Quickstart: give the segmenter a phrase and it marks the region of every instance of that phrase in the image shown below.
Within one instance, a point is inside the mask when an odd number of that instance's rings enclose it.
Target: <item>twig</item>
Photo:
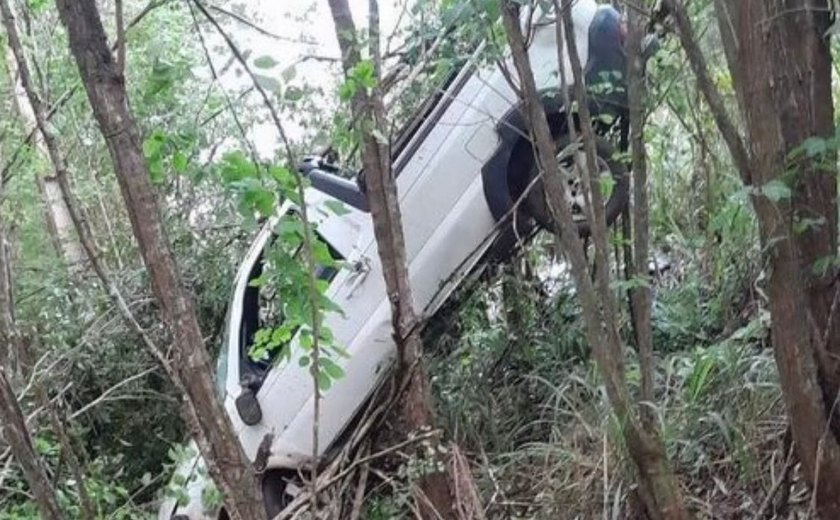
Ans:
[[[432,430],[407,439],[375,453],[362,458],[355,461],[351,464],[343,471],[325,482],[324,487],[328,487],[336,483],[349,474],[360,465],[367,463],[395,452],[424,440],[438,436],[442,432],[439,430]]]
[[[117,47],[117,72],[120,77],[124,77],[126,65],[126,44],[124,20],[123,0],[115,0],[115,14],[116,22],[117,40],[115,44]]]
[[[151,367],[141,372],[131,376],[115,384],[104,391],[95,399],[91,401],[81,408],[73,412],[70,416],[71,420],[77,418],[103,402],[118,389],[146,376],[156,371],[158,367]]]
[[[468,460],[460,449],[455,443],[451,443],[450,448],[451,452],[450,457],[450,472],[454,486],[454,503],[460,519],[467,520],[485,520],[484,510],[474,482]]]
[[[698,85],[711,111],[734,161],[747,185],[751,184],[750,173],[750,158],[745,144],[731,118],[725,106],[722,96],[712,80],[705,57],[697,42],[692,25],[680,0],[664,0],[663,5],[667,6],[674,18],[679,38],[684,49],[690,65],[696,77]]]
[[[793,466],[794,456],[794,448],[792,440],[788,446],[786,458],[782,471],[777,480],[773,483],[759,509],[753,517],[754,520],[758,520],[767,517],[774,499],[782,484],[788,481],[789,474]],[[789,439],[791,435],[791,426],[788,425],[785,438]]]
[[[227,107],[241,136],[244,143],[247,146],[253,162],[258,165],[258,155],[247,136],[247,133],[234,107],[231,98],[225,89],[221,88]],[[217,70],[214,64],[199,24],[191,2],[187,0],[187,2],[193,22],[194,28],[205,56],[205,60],[216,84],[221,84]],[[225,109],[221,109],[216,113],[220,113]]]
[[[234,12],[213,4],[207,4],[207,8],[214,11],[231,18],[240,23],[250,28],[255,30],[261,34],[277,40],[293,43],[305,44],[307,42],[274,33],[262,27],[242,16]]]
[[[369,465],[364,465],[359,476],[358,482],[353,502],[350,518],[350,520],[359,520],[364,502],[365,495],[370,467]]]

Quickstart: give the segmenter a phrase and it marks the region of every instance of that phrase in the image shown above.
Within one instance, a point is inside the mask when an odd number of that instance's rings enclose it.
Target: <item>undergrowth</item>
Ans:
[[[430,327],[426,334],[427,348],[433,352],[430,366],[441,425],[469,456],[489,518],[522,519],[577,518],[634,518],[636,514],[635,478],[584,338],[577,302],[567,280],[546,280],[533,273],[546,271],[533,263],[547,255],[530,254],[465,296],[456,315]],[[769,319],[754,288],[761,271],[749,255],[739,264],[682,253],[690,249],[679,244],[668,249],[669,268],[655,279],[654,329],[657,358],[657,396],[652,406],[663,430],[668,453],[680,477],[689,506],[699,518],[745,518],[759,510],[785,463],[785,416],[768,334]],[[632,342],[627,340],[627,376],[632,390],[638,391],[640,375]],[[794,474],[791,516],[808,505]],[[371,511],[398,507],[381,496],[371,502]],[[717,256],[728,252],[725,245],[715,250]]]

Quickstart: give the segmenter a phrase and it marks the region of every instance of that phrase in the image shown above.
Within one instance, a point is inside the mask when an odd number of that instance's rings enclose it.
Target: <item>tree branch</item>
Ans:
[[[680,0],[663,0],[663,5],[669,9],[674,19],[681,44],[685,51],[691,68],[694,73],[701,91],[710,109],[723,138],[746,185],[752,185],[751,161],[745,144],[726,108],[722,95],[712,80],[705,57],[697,41],[692,25]]]
[[[115,5],[116,31],[117,35],[115,44],[117,47],[117,70],[119,75],[123,77],[125,76],[126,61],[126,45],[124,19],[123,0],[115,0]]]

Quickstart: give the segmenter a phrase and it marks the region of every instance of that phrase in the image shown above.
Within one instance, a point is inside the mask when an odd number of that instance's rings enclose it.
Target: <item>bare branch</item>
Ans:
[[[642,55],[643,21],[638,10],[630,8],[628,12],[628,25],[629,32],[626,47],[628,62],[628,96],[632,170],[634,176],[633,225],[635,276],[648,282],[649,235],[647,179],[647,159],[644,138],[646,87],[644,77],[645,62]],[[651,426],[655,423],[651,407],[654,401],[654,368],[650,286],[647,283],[630,291],[633,308],[634,327],[640,360],[641,380],[642,418]]]
[[[262,27],[242,16],[234,12],[214,4],[208,4],[207,8],[229,17],[242,24],[252,29],[265,36],[281,41],[292,43],[307,43],[307,42],[274,33]]]
[[[663,0],[663,4],[670,10],[675,22],[679,38],[688,58],[689,64],[696,77],[700,89],[710,109],[723,138],[746,185],[752,184],[751,161],[744,142],[727,110],[722,96],[712,80],[705,57],[697,41],[692,25],[680,0]]]
[[[123,0],[115,0],[115,7],[116,29],[117,35],[115,44],[117,47],[117,70],[119,75],[124,77],[126,65],[126,44],[124,20]]]

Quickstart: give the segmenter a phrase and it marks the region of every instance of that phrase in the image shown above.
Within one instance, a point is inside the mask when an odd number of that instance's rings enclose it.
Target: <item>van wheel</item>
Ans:
[[[585,162],[585,153],[582,149],[574,150],[570,149],[570,140],[566,131],[554,136],[557,157],[562,175],[567,187],[567,200],[580,236],[587,237],[591,234],[590,224],[587,220],[583,187],[583,181],[574,165],[576,153]],[[629,193],[629,178],[625,165],[615,158],[615,150],[612,144],[602,137],[596,135],[597,167],[602,176],[610,175],[614,181],[610,196],[605,205],[606,223],[610,225],[616,220],[628,203]],[[535,181],[523,202],[526,212],[543,228],[547,230],[553,229],[553,221],[546,202],[542,178]],[[531,181],[537,177],[539,172],[533,149],[528,146],[528,159],[524,161],[528,166],[525,186],[530,185]]]

